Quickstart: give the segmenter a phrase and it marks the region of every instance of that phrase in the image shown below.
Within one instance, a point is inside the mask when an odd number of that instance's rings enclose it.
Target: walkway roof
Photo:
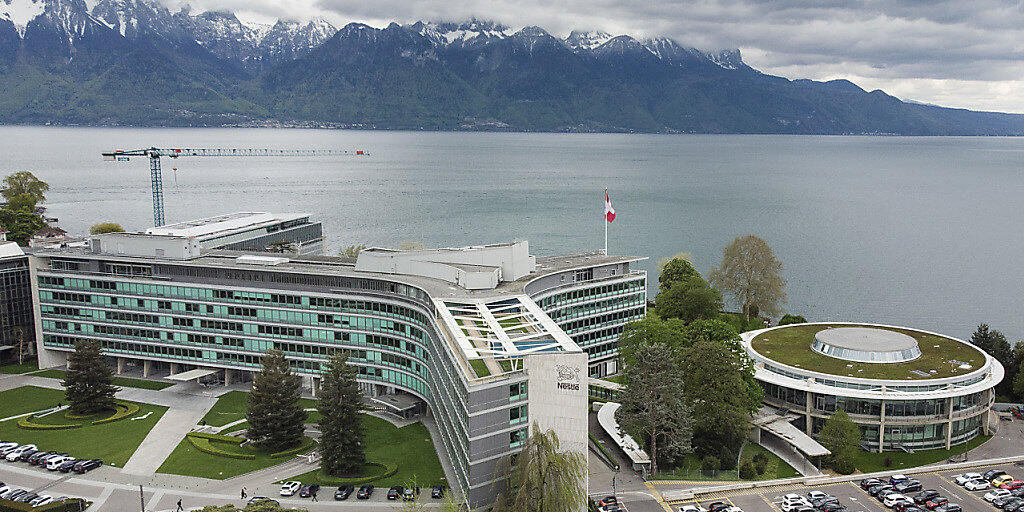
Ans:
[[[215,374],[220,370],[214,369],[207,369],[199,368],[171,375],[165,378],[169,380],[180,381],[184,382]]]
[[[774,412],[767,408],[762,408],[752,417],[752,424],[780,438],[807,456],[820,456],[832,454],[829,450],[791,423],[792,418]]]

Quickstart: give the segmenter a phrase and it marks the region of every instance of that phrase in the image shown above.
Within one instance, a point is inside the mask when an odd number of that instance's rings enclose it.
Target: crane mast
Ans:
[[[312,149],[284,150],[249,148],[154,148],[131,150],[115,150],[101,153],[105,159],[111,161],[128,161],[134,157],[148,157],[150,163],[153,206],[154,227],[159,227],[165,225],[161,157],[175,158],[192,156],[223,157],[267,157],[302,156],[308,157],[317,156],[369,156],[364,150],[334,150]]]

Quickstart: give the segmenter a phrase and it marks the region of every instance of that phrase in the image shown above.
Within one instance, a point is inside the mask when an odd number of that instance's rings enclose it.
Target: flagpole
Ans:
[[[607,217],[607,211],[602,219],[604,226],[604,255],[608,255],[608,225],[609,223]],[[607,199],[607,188],[605,189],[606,195],[606,201]]]

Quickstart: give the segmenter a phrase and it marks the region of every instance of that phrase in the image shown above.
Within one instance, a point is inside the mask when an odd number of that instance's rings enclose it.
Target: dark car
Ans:
[[[62,473],[66,473],[71,472],[75,465],[82,461],[75,459],[71,459],[61,464],[57,467],[57,471]]]
[[[44,457],[55,454],[55,452],[51,451],[41,451],[33,454],[26,460],[26,462],[33,465],[39,460]]]
[[[816,509],[821,510],[823,506],[830,504],[839,504],[838,498],[831,496],[825,496],[827,497],[818,498],[810,501],[811,506]]]
[[[1018,497],[1024,497],[1024,488],[1019,488],[1011,491],[1011,495]]]
[[[347,486],[342,486],[337,489],[334,494],[334,500],[345,500],[353,493],[354,487],[350,485],[345,485]]]
[[[992,505],[1000,509],[1005,508],[1006,505],[1016,500],[1021,499],[1011,495],[1007,497],[997,499],[992,501]]]
[[[729,508],[731,506],[724,502],[718,501],[720,502],[716,502],[710,503],[707,507],[708,512],[718,512]]]
[[[1001,470],[989,470],[982,475],[985,480],[990,481],[998,476],[1006,475],[1007,473]]]
[[[23,462],[27,461],[30,457],[36,453],[39,453],[39,450],[27,450],[21,454],[17,459],[19,461]]]
[[[432,489],[431,494],[431,498],[436,499],[442,499],[444,495],[444,486],[440,485],[435,485]],[[614,500],[614,497],[611,498]]]
[[[317,494],[320,488],[319,484],[307,484],[309,485],[304,485],[300,488],[299,493],[299,497],[309,497],[313,496]]]
[[[930,500],[925,503],[925,507],[930,510],[933,510],[948,503],[949,502],[948,498],[942,497],[943,496],[938,496]]]
[[[357,499],[368,499],[372,496],[374,489],[375,489],[373,485],[366,484],[359,487],[359,488],[356,494]]]
[[[900,493],[903,494],[920,491],[922,490],[922,486],[921,482],[916,480],[911,479],[902,482],[895,485],[895,490]]]
[[[72,469],[75,473],[82,474],[102,466],[102,460],[98,459],[89,459],[91,460],[80,461],[74,465],[73,469]]]
[[[1024,499],[1016,498],[1015,497],[1015,501],[1012,501],[1004,506],[1003,509],[1006,512],[1018,512],[1024,509]]]
[[[892,491],[894,488],[892,485],[885,484],[881,485],[875,486],[868,490],[869,494],[874,497],[877,497],[888,491]]]
[[[387,500],[397,500],[401,498],[404,492],[404,488],[401,486],[392,486],[389,490],[387,494]]]
[[[961,512],[963,511],[962,507],[958,504],[954,503],[948,503],[940,507],[936,509],[935,508],[936,512]]]
[[[33,500],[39,496],[32,492],[25,492],[17,497],[12,501],[27,503]]]
[[[920,492],[913,496],[913,501],[917,504],[923,504],[932,499],[939,496],[941,494],[936,490],[932,489],[928,489]]]
[[[820,512],[841,512],[846,510],[846,508],[837,502],[830,502],[824,504],[816,509]]]
[[[898,511],[899,512],[925,512],[924,510],[915,506],[907,506]]]
[[[872,487],[883,484],[883,482],[877,478],[867,478],[860,481],[860,486],[864,491]]]

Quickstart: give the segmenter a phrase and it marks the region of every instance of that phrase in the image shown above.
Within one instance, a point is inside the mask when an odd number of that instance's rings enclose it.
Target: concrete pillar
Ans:
[[[126,364],[126,359],[124,358],[119,357],[118,359],[117,357],[117,374],[120,375],[124,373]]]
[[[879,449],[879,453],[883,452],[885,428],[885,415],[886,405],[885,400],[881,400],[880,420],[879,429],[879,439],[878,443]]]
[[[151,360],[144,360],[143,363],[143,377],[149,377],[152,371],[152,367],[153,363]]]
[[[953,419],[952,421],[953,411],[953,398],[949,397],[946,402],[947,409],[946,436],[946,450],[950,450],[951,448],[952,427]]]
[[[172,375],[180,373],[179,370],[180,365],[177,363],[170,363],[170,374]]]
[[[811,413],[812,409],[812,393],[809,391],[805,391],[805,414],[806,418],[805,425],[805,433],[809,436],[813,435],[812,422],[812,417]]]
[[[229,369],[225,369],[224,372],[224,383],[225,387],[230,386],[232,383],[232,376],[233,370]]]

